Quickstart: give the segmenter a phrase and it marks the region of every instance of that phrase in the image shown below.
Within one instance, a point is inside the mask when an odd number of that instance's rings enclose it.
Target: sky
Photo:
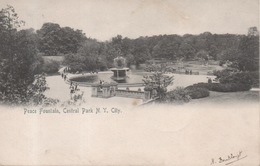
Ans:
[[[199,34],[207,31],[212,33],[223,34],[246,34],[249,27],[255,26],[259,28],[259,0],[0,0],[0,9],[5,8],[7,4],[12,5],[17,13],[20,19],[26,22],[24,28],[29,28],[40,29],[44,22],[58,23],[62,27],[68,26],[75,29],[80,29],[89,37],[102,41],[109,40],[118,34],[124,37],[137,38],[140,36],[148,36],[168,34]]]

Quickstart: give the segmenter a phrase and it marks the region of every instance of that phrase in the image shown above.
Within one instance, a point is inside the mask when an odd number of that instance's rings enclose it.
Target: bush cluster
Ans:
[[[191,86],[185,87],[188,89],[192,87],[203,88],[205,88],[211,91],[224,92],[232,92],[243,91],[247,91],[252,87],[248,84],[236,83],[229,83],[225,84],[219,83],[197,83],[199,84],[195,84]]]
[[[225,70],[218,71],[214,71],[214,76],[215,74],[220,83],[224,84],[235,83],[247,84],[252,85],[254,81],[253,81],[255,76],[251,72],[245,71],[239,71],[235,69],[223,69]]]
[[[166,102],[171,103],[186,103],[190,101],[191,99],[188,93],[188,91],[181,87],[177,87],[177,88],[173,90],[166,93]]]
[[[194,86],[191,86],[184,88],[188,91],[188,95],[193,99],[197,99],[202,98],[210,96],[208,95],[210,94],[208,89],[200,87]]]

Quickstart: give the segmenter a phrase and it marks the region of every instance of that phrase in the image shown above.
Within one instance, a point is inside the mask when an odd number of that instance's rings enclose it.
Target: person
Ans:
[[[71,100],[72,98],[72,96],[74,92],[74,89],[72,88],[71,87],[70,94]]]
[[[66,80],[67,76],[68,75],[64,75],[64,80]]]
[[[74,82],[70,81],[70,87],[73,87],[73,83]]]
[[[61,75],[63,79],[64,74],[63,76],[63,73]]]
[[[77,90],[77,88],[78,84],[76,82],[75,86],[75,90]]]
[[[212,79],[210,78],[208,78],[208,83],[212,83]]]

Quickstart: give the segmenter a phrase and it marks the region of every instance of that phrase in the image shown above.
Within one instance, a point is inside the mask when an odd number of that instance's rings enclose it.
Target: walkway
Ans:
[[[118,97],[114,97],[106,99],[100,98],[91,97],[91,87],[78,87],[80,90],[84,92],[83,98],[84,98],[86,102],[84,105],[95,107],[109,106],[114,107],[112,106],[116,106],[124,108],[132,108],[142,103],[141,99],[126,98]],[[62,103],[68,101],[70,98],[70,85],[65,82],[60,75],[56,76],[47,76],[46,79],[47,83],[51,90],[47,90],[45,93],[46,96],[52,98],[57,99]]]

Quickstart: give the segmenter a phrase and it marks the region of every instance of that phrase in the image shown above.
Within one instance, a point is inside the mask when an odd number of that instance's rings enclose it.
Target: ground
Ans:
[[[0,147],[5,150],[0,152],[0,159],[1,165],[48,165],[181,165],[185,166],[194,165],[210,165],[213,159],[217,161],[219,157],[226,157],[231,154],[237,154],[242,150],[242,157],[248,156],[232,165],[255,165],[259,164],[259,103],[238,102],[231,104],[210,104],[198,101],[195,105],[193,102],[181,106],[171,105],[148,105],[131,109],[123,108],[121,114],[63,114],[55,115],[51,114],[37,115],[32,114],[28,115],[23,114],[24,108],[0,108]],[[213,165],[219,166],[226,165],[217,163]],[[106,100],[99,100],[100,103]]]
[[[259,91],[252,91],[234,92],[226,93],[220,92],[216,92],[210,91],[210,96],[205,98],[200,99],[196,99],[192,100],[192,103],[201,103],[216,104],[220,104],[224,105],[225,104],[229,104],[244,103],[258,103],[259,101]]]

